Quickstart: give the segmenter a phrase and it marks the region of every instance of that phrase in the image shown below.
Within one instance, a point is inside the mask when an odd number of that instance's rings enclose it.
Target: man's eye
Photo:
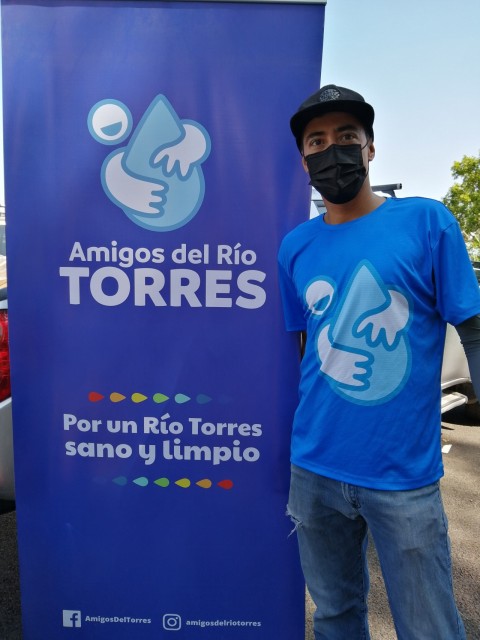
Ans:
[[[354,141],[358,140],[357,139],[356,135],[353,133],[345,133],[341,136],[340,141],[342,143],[348,143]]]

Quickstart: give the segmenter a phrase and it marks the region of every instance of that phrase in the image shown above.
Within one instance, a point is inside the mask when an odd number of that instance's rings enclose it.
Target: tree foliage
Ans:
[[[478,259],[480,255],[480,153],[476,156],[465,156],[459,161],[454,162],[451,171],[456,183],[450,188],[443,201],[456,217],[464,234],[470,252],[473,258]]]

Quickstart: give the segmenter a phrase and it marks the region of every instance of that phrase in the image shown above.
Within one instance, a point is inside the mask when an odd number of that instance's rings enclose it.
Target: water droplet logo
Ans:
[[[203,126],[192,120],[180,119],[165,96],[159,95],[151,103],[125,146],[116,149],[107,156],[101,168],[101,178],[103,189],[111,201],[121,209],[135,224],[153,231],[170,231],[183,226],[197,214],[203,202],[205,187],[202,164],[209,156],[211,146],[209,134]],[[133,130],[132,116],[125,104],[115,100],[102,100],[93,106],[88,116],[88,128],[93,138],[102,144],[115,146],[125,141]]]
[[[316,336],[316,347],[321,375],[325,377],[332,389],[343,398],[357,404],[374,405],[386,402],[400,391],[407,382],[411,366],[410,343],[408,332],[411,323],[413,306],[406,294],[392,284],[386,284],[369,261],[361,261],[357,266],[341,298],[337,300],[336,285],[320,276],[309,284],[304,295],[305,301],[311,311],[320,321]],[[327,310],[331,313],[323,325],[321,319]]]

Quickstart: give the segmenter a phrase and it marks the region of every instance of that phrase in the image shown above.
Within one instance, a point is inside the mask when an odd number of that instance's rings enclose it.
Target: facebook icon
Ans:
[[[77,628],[81,627],[81,612],[73,610],[63,610],[63,627]]]

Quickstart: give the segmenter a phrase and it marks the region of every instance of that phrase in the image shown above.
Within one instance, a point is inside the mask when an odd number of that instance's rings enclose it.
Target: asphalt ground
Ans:
[[[16,539],[16,526],[15,511],[10,511],[12,504],[0,503],[0,640],[21,640],[20,592],[18,570],[18,559]]]
[[[446,413],[442,425],[442,446],[451,445],[449,452],[444,454],[445,476],[442,482],[442,490],[445,507],[448,516],[452,551],[454,582],[457,600],[466,627],[468,640],[480,640],[480,484],[479,480],[480,454],[480,418],[469,419],[463,408]],[[0,503],[0,640],[22,640],[21,625],[15,511],[9,510],[13,506]],[[396,636],[390,614],[382,576],[374,548],[370,544],[369,557],[371,588],[369,603],[369,615],[372,640],[395,640]],[[306,602],[306,640],[314,640],[312,624],[313,606],[307,593]],[[273,640],[268,637],[260,640]]]

